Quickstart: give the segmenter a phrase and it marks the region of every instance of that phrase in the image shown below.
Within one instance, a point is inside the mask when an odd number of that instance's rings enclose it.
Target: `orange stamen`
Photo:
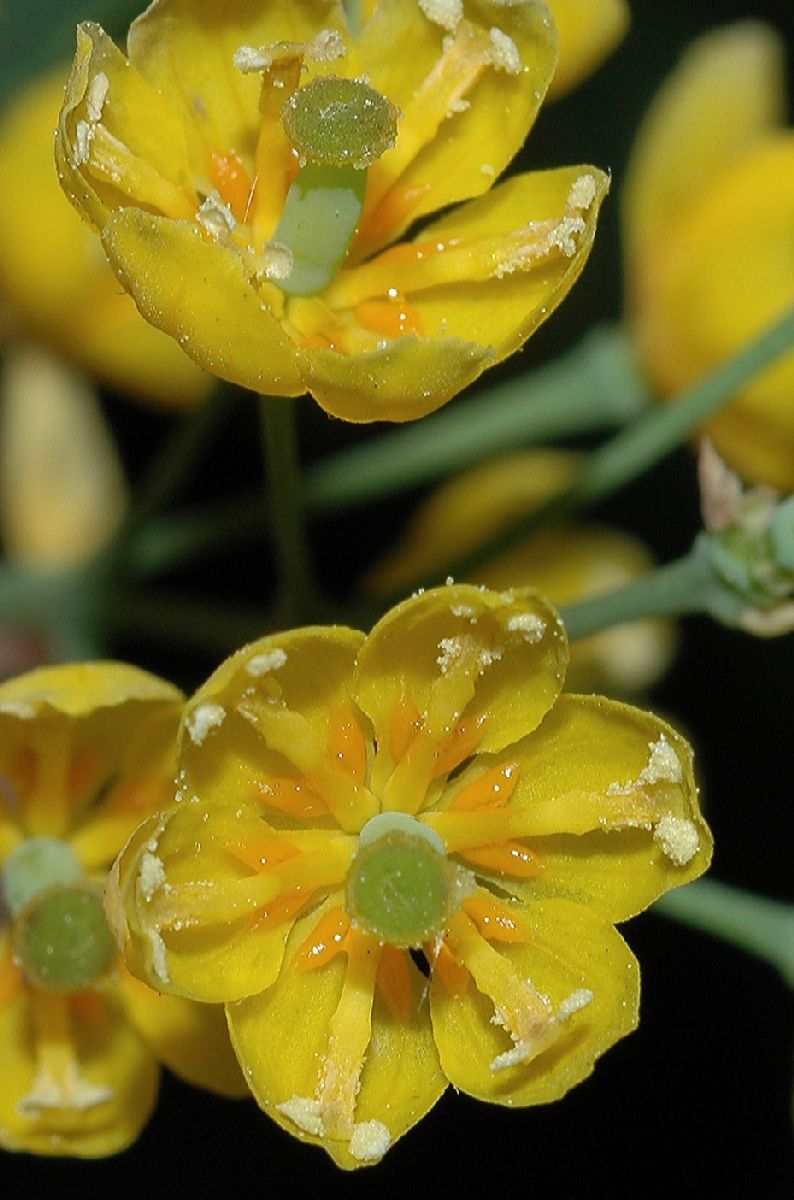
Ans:
[[[246,220],[247,210],[252,189],[252,183],[247,169],[234,149],[224,153],[214,150],[209,154],[209,173],[214,186],[237,220],[242,222]]]
[[[491,941],[518,943],[530,941],[532,935],[521,920],[512,913],[509,907],[483,895],[479,894],[468,897],[463,903],[463,908],[482,936]]]
[[[480,809],[501,807],[510,799],[518,779],[518,763],[508,763],[499,765],[476,779],[456,793],[449,806],[450,811],[471,811]]]
[[[392,241],[393,231],[406,228],[411,222],[413,213],[431,188],[431,184],[407,185],[397,184],[387,192],[378,206],[365,213],[359,233],[352,249],[352,257],[359,258],[358,247],[366,247],[372,244],[380,245]]]
[[[365,301],[356,307],[355,314],[358,320],[367,328],[392,339],[411,334],[423,336],[424,331],[421,319],[417,310],[400,296],[389,299]]]
[[[384,1000],[392,1016],[396,1021],[405,1022],[409,1021],[411,1010],[411,977],[406,952],[389,945],[384,945],[381,950],[376,979],[376,986]]]
[[[7,1003],[13,998],[22,986],[23,982],[22,975],[9,949],[0,963],[0,1005]]]
[[[350,917],[341,907],[336,906],[323,915],[311,933],[300,946],[292,961],[293,968],[300,972],[309,971],[326,964],[343,951],[346,938],[350,925]]]
[[[139,777],[122,781],[112,788],[107,800],[107,807],[118,813],[152,812],[163,806],[163,802],[167,799],[168,786],[162,778],[153,777]]]
[[[437,975],[444,987],[451,996],[460,996],[466,991],[471,977],[469,971],[458,960],[453,954],[445,942],[441,942],[438,946],[426,947],[425,952],[430,963],[433,974]]]
[[[229,852],[236,858],[247,866],[256,871],[271,870],[279,864],[293,858],[299,854],[298,850],[282,838],[273,837],[254,840],[250,840],[241,845],[228,847]]]
[[[465,718],[457,723],[450,734],[442,743],[435,756],[431,777],[436,778],[449,772],[459,765],[474,752],[484,734],[484,726],[486,714]]]
[[[104,1000],[98,991],[94,989],[87,989],[70,995],[70,1002],[72,1011],[77,1020],[95,1027],[102,1024],[108,1025],[109,1015]]]
[[[535,852],[518,842],[506,840],[499,843],[464,849],[459,851],[469,864],[489,871],[518,878],[534,878],[540,875],[545,868],[543,862]]]
[[[350,775],[355,783],[362,783],[365,777],[367,762],[367,745],[364,735],[358,722],[349,708],[345,706],[339,706],[332,712],[330,724],[329,752],[335,764],[339,765],[343,771]]]
[[[75,756],[69,765],[68,772],[68,785],[69,793],[72,797],[83,799],[98,789],[104,765],[102,757],[97,751],[85,751]]]
[[[398,701],[393,709],[389,727],[389,752],[392,759],[397,763],[402,759],[422,727],[422,720],[418,708],[407,692],[403,690]]]
[[[258,929],[283,924],[295,916],[310,899],[312,894],[311,890],[297,888],[293,892],[280,897],[256,913],[252,919],[252,926]]]
[[[328,808],[310,786],[305,778],[291,778],[283,777],[256,784],[257,798],[267,806],[290,815],[301,820],[305,820],[328,815]]]

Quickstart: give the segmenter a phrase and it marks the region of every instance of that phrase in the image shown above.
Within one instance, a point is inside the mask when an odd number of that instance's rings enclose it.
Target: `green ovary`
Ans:
[[[402,948],[419,947],[440,931],[450,910],[453,876],[446,858],[423,838],[394,830],[361,847],[352,864],[347,883],[347,909],[360,926],[383,942]]]

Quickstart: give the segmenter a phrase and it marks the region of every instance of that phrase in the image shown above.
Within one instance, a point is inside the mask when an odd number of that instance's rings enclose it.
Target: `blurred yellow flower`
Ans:
[[[207,393],[210,382],[171,340],[144,322],[110,270],[98,239],[75,214],[59,187],[53,163],[54,131],[63,94],[63,67],[31,84],[17,96],[0,119],[0,170],[9,184],[0,191],[0,314],[3,340],[21,338],[39,342],[106,384],[138,397],[174,406],[194,404]]]
[[[549,98],[558,98],[574,88],[593,72],[621,41],[628,27],[630,16],[627,0],[547,0],[558,30],[560,46],[559,63],[549,88]]]
[[[565,295],[585,265],[608,179],[590,165],[524,174],[492,186],[525,140],[555,69],[558,39],[548,8],[539,0],[379,0],[362,5],[362,26],[351,25],[339,0],[288,0],[285,5],[212,4],[195,0],[156,0],[129,30],[127,60],[96,24],[81,25],[55,149],[63,186],[83,216],[98,230],[113,268],[148,320],[172,335],[208,371],[261,393],[295,396],[308,390],[327,411],[351,421],[410,420],[438,408],[487,368],[518,349]],[[414,240],[401,240],[417,220],[462,200],[471,201],[426,225]]]
[[[90,383],[59,359],[35,346],[15,346],[8,351],[0,373],[0,534],[5,554],[16,563],[39,569],[63,569],[85,562],[98,552],[118,528],[127,508],[127,487],[118,453]]]
[[[3,1087],[0,1093],[0,1147],[40,1154],[97,1157],[121,1151],[136,1138],[155,1104],[161,1061],[186,1079],[227,1095],[240,1095],[246,1090],[230,1048],[221,1009],[158,995],[128,973],[118,957],[102,913],[101,892],[111,861],[139,821],[166,801],[173,776],[174,737],[181,708],[181,693],[160,679],[116,662],[39,669],[0,686],[0,1058],[3,1064]]]
[[[446,563],[474,552],[512,521],[528,515],[573,483],[582,460],[576,453],[547,449],[533,449],[506,455],[469,469],[440,486],[414,513],[397,547],[376,564],[365,580],[366,589],[377,594],[399,593],[423,578],[434,579]],[[558,607],[621,587],[654,566],[644,544],[625,532],[590,523],[558,525],[537,532],[513,548],[482,564],[474,573],[477,582],[497,590],[532,585]],[[669,665],[674,647],[673,625],[667,620],[646,620],[613,628],[573,644],[567,679],[568,689],[622,695],[640,692],[654,683]]]
[[[560,695],[569,653],[555,610],[529,589],[503,594],[461,584],[417,595],[392,610],[368,635],[340,626],[301,629],[262,639],[228,659],[188,703],[183,718],[176,807],[144,823],[122,852],[107,899],[109,917],[132,970],[166,990],[206,1001],[225,1001],[237,1055],[259,1104],[288,1132],[323,1147],[344,1169],[374,1162],[434,1104],[449,1084],[479,1099],[515,1107],[556,1100],[591,1072],[596,1058],[637,1023],[638,965],[613,926],[706,869],[711,838],[699,812],[688,744],[657,717],[601,697]]]
[[[794,304],[794,280],[790,251],[794,229],[794,133],[782,127],[786,105],[782,42],[769,27],[749,22],[712,32],[694,43],[658,94],[643,123],[635,145],[623,193],[627,281],[627,316],[645,368],[663,397],[676,393],[731,356]],[[709,421],[705,429],[723,458],[745,478],[787,491],[794,489],[794,357],[792,353],[754,379],[727,409]]]

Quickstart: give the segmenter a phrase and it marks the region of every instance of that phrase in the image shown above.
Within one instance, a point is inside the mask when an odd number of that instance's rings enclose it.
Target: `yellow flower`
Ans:
[[[644,121],[634,149],[623,196],[628,317],[641,357],[654,385],[665,396],[675,393],[730,357],[794,303],[794,277],[789,259],[794,227],[794,133],[782,127],[785,105],[782,43],[773,31],[760,23],[745,23],[710,33],[693,44],[661,90]],[[706,431],[725,461],[749,480],[788,491],[794,490],[794,354],[790,354],[748,384],[728,408],[706,424]]]
[[[630,16],[626,0],[547,0],[558,30],[560,45],[560,60],[549,89],[549,98],[558,98],[574,88],[593,72],[621,41],[628,27]]]
[[[262,393],[293,396],[309,391],[327,411],[352,421],[414,419],[442,405],[487,368],[517,350],[566,294],[584,266],[608,179],[589,165],[520,175],[491,188],[526,138],[557,63],[557,37],[549,11],[540,0],[380,0],[364,3],[361,28],[350,25],[339,0],[289,0],[283,5],[157,0],[129,29],[127,60],[96,24],[82,24],[55,147],[63,186],[85,218],[97,228],[112,266],[148,320],[172,335],[199,364],[221,377]],[[405,235],[416,222],[463,199],[470,202],[432,221],[409,241]]]
[[[435,1103],[449,1083],[474,1097],[513,1107],[554,1101],[591,1072],[595,1059],[636,1024],[639,981],[637,963],[613,926],[706,869],[711,839],[698,810],[689,746],[657,717],[601,697],[560,695],[568,657],[565,634],[553,609],[529,589],[503,594],[460,584],[417,595],[392,610],[368,635],[343,627],[301,629],[262,639],[231,656],[188,703],[182,722],[177,806],[143,824],[122,853],[106,903],[130,968],[168,991],[207,1001],[225,1001],[237,1055],[259,1104],[290,1133],[323,1147],[345,1169],[375,1161]]]
[[[534,449],[503,456],[467,470],[440,486],[415,512],[398,546],[377,564],[365,580],[366,589],[377,594],[399,593],[422,578],[434,579],[446,563],[474,552],[512,521],[528,515],[574,482],[582,457],[567,451]],[[497,590],[518,586],[533,586],[557,607],[619,588],[652,568],[652,559],[641,541],[619,530],[591,523],[568,524],[538,531],[513,548],[484,563],[473,572],[477,582]],[[647,689],[669,666],[674,644],[673,627],[669,621],[647,620],[616,627],[573,644],[566,686],[577,691],[606,690],[609,694],[625,695]]]
[[[181,693],[160,679],[116,662],[39,669],[0,686],[0,1053],[4,1082],[0,1098],[0,1146],[41,1154],[95,1157],[117,1152],[135,1140],[155,1104],[161,1061],[186,1079],[231,1096],[245,1090],[226,1035],[221,1009],[158,995],[128,973],[118,957],[102,914],[101,890],[113,858],[140,820],[166,800],[172,771],[174,736],[181,707]]]
[[[88,372],[101,382],[142,398],[175,406],[195,403],[207,393],[210,382],[171,340],[144,322],[108,267],[100,243],[65,201],[53,168],[53,132],[63,97],[63,67],[35,81],[16,97],[0,121],[0,170],[7,184],[0,191],[0,304],[4,336],[36,340]]]

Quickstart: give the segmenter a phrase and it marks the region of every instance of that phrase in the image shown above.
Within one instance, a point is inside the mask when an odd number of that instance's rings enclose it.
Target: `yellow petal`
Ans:
[[[490,876],[495,883],[528,901],[548,896],[562,897],[592,908],[610,921],[622,921],[644,909],[664,892],[701,875],[711,859],[711,835],[699,811],[690,748],[680,735],[649,713],[604,698],[563,695],[535,733],[508,751],[515,784],[508,805],[487,813],[454,813],[454,791],[448,793],[452,811],[425,818],[452,845],[489,843],[522,836],[544,865],[541,873],[525,881],[498,874]],[[461,789],[501,761],[483,757],[459,777]]]
[[[343,878],[355,846],[340,846],[329,831],[299,831],[283,835],[267,826],[253,806],[212,810],[189,802],[143,824],[126,845],[109,880],[106,903],[109,924],[131,970],[158,989],[212,1004],[246,996],[270,986],[278,973],[285,942],[297,911],[315,895],[311,883],[330,879],[320,897]],[[315,853],[296,903],[281,913],[282,879],[277,868],[279,839],[293,855],[286,864],[288,879],[313,849]],[[239,852],[256,851],[265,843],[266,848],[259,871],[247,865]],[[276,869],[269,872],[271,849],[277,853]],[[186,843],[194,849],[190,857],[183,854]],[[284,898],[292,900],[292,888]]]
[[[62,184],[73,203],[100,232],[112,210],[120,204],[146,203],[175,217],[191,215],[197,204],[183,127],[165,101],[130,64],[98,25],[86,22],[78,27],[77,53],[67,85],[56,141],[56,159]]]
[[[361,1032],[366,1050],[350,1128],[345,1137],[324,1133],[322,1095],[323,1062],[333,1050],[328,1034],[342,997],[346,973],[345,954],[313,970],[299,971],[291,964],[296,951],[311,933],[323,912],[318,911],[298,922],[291,937],[280,976],[274,985],[261,995],[227,1006],[233,1043],[258,1104],[293,1136],[323,1147],[341,1168],[352,1169],[375,1161],[431,1108],[446,1088],[433,1042],[422,977],[407,957],[410,985],[407,1012],[400,1017],[391,1011],[376,987],[373,1001],[371,985],[347,983],[351,1020],[342,1032],[352,1040],[359,1034],[352,1021],[365,1022],[371,1004],[370,1039],[365,1025]]]
[[[785,261],[791,233],[794,198],[794,133],[786,131],[760,139],[740,157],[717,173],[679,216],[661,245],[645,256],[643,290],[634,312],[636,336],[647,370],[663,395],[680,390],[731,356],[780,316],[794,303],[794,281]],[[794,486],[794,357],[790,353],[747,385],[731,406],[704,427],[729,465],[750,480],[788,491]]]
[[[395,149],[386,153],[370,171],[367,205],[358,249],[361,257],[399,236],[416,218],[457,201],[483,194],[524,143],[540,106],[557,60],[557,34],[544,4],[529,0],[506,5],[495,0],[480,0],[462,5],[463,20],[453,28],[398,0],[381,0],[360,36],[356,49],[361,68],[403,113]],[[472,84],[459,97],[460,79],[472,74]],[[498,45],[509,47],[509,61],[499,61]],[[432,14],[435,7],[428,2],[423,9]],[[448,7],[438,4],[436,14]]]
[[[559,694],[567,663],[567,647],[555,614],[545,601],[529,590],[500,594],[466,585],[454,585],[417,595],[394,608],[377,624],[359,652],[355,692],[357,702],[372,720],[378,751],[373,771],[373,789],[383,798],[383,808],[417,812],[425,802],[431,780],[445,775],[476,749],[483,752],[504,748],[538,725]],[[394,728],[409,710],[407,739]]]
[[[128,37],[128,52],[132,63],[164,99],[189,138],[192,167],[199,177],[208,177],[208,153],[214,151],[254,155],[259,118],[258,104],[261,80],[256,73],[245,75],[233,65],[234,53],[242,47],[263,48],[285,40],[308,42],[322,29],[344,29],[345,23],[340,4],[326,0],[290,0],[277,4],[252,4],[234,0],[224,5],[198,4],[185,0],[156,0],[131,26]]]
[[[156,216],[130,206],[117,212],[104,226],[103,245],[111,263],[146,319],[178,340],[184,351],[203,368],[225,379],[264,394],[300,395],[305,389],[296,369],[292,344],[252,286],[239,255],[229,247],[204,240],[198,226]]]
[[[390,421],[400,422],[419,418],[440,407],[475,379],[496,360],[490,346],[479,346],[459,337],[427,338],[408,335],[390,342],[383,348],[369,353],[347,356],[323,349],[300,350],[296,354],[304,384],[321,406],[332,415],[351,422]]]
[[[20,349],[8,355],[4,364],[0,417],[0,528],[6,552],[17,560],[41,566],[64,567],[89,559],[106,543],[121,521],[127,502],[126,487],[119,457],[95,395],[90,386],[42,351]]]
[[[141,817],[164,800],[173,771],[176,730],[182,695],[168,683],[139,669],[116,663],[91,663],[42,668],[0,685],[0,761],[14,793],[17,817],[28,835],[71,837],[84,866],[91,871],[106,870],[125,838]]]
[[[489,194],[458,209],[425,228],[416,241],[426,247],[441,245],[449,248],[437,254],[437,265],[430,256],[426,267],[403,285],[399,277],[387,270],[389,251],[382,271],[376,259],[373,268],[388,286],[396,286],[416,309],[427,337],[458,337],[495,350],[497,362],[518,349],[565,297],[585,265],[592,244],[600,204],[610,184],[605,174],[592,167],[575,167],[520,175],[493,189]],[[445,254],[461,260],[449,279],[445,279]]]
[[[581,460],[577,454],[546,449],[516,452],[477,466],[442,484],[414,513],[398,548],[379,562],[365,581],[374,592],[396,593],[417,580],[436,577],[443,562],[465,556],[499,532],[508,522],[531,513],[573,481]],[[558,606],[619,587],[651,568],[653,562],[643,544],[620,531],[595,526],[542,530],[517,547],[481,565],[476,572],[476,581],[499,591],[514,586],[532,586]],[[603,691],[620,694],[643,690],[669,666],[674,641],[671,623],[645,620],[573,643],[566,687],[576,691]]]
[[[248,1089],[231,1047],[224,1010],[221,1006],[193,1003],[180,997],[158,993],[131,975],[121,966],[119,981],[120,994],[130,1021],[154,1056],[180,1077],[195,1085],[231,1097],[242,1097],[248,1094]]]
[[[628,5],[624,0],[547,0],[558,30],[560,47],[560,60],[549,89],[549,99],[557,99],[575,87],[594,71],[621,41],[628,27],[630,16]]]
[[[336,757],[335,737],[340,725],[351,719],[360,750],[366,760],[366,736],[351,709],[351,682],[356,656],[365,635],[342,626],[305,628],[263,638],[241,649],[223,663],[188,703],[182,725],[179,787],[185,796],[197,795],[205,803],[236,808],[240,803],[257,804],[261,812],[267,810],[268,796],[261,786],[271,780],[288,777],[314,795],[343,828],[357,831],[378,808],[363,786],[360,774],[350,775],[345,762]]]
[[[433,1029],[443,1069],[453,1086],[482,1100],[511,1106],[546,1103],[558,1099],[592,1072],[596,1059],[636,1026],[639,995],[639,969],[633,955],[617,932],[597,914],[565,900],[557,899],[536,902],[522,913],[533,931],[530,944],[500,944],[498,954],[514,971],[513,995],[492,997],[478,990],[473,979],[463,993],[451,994],[436,974],[430,988]],[[492,1070],[492,1063],[515,1049],[493,1000],[520,1002],[515,990],[525,979],[536,994],[546,999],[559,1024],[548,1046],[533,1058],[529,1047],[526,1061]],[[566,1001],[572,1011],[566,1020]]]
[[[677,221],[680,211],[705,187],[716,172],[740,155],[755,139],[782,123],[786,107],[783,45],[775,31],[759,22],[746,22],[714,31],[694,42],[658,94],[644,120],[634,146],[622,196],[624,236],[630,273],[644,271],[640,257],[651,245],[665,245],[668,229]]]
[[[183,696],[178,689],[161,678],[128,664],[117,662],[97,662],[44,667],[0,684],[0,713],[28,721],[50,709],[57,713],[76,718],[85,716],[99,709],[113,708],[129,703],[160,703],[168,705],[180,705]]]
[[[53,132],[63,95],[64,67],[39,79],[17,96],[0,123],[0,169],[9,181],[26,180],[26,187],[8,186],[0,191],[0,226],[5,231],[0,243],[0,291],[14,332],[43,341],[71,361],[75,361],[105,383],[152,400],[175,405],[195,403],[209,389],[210,379],[200,373],[174,342],[144,322],[130,298],[120,290],[96,238],[66,200],[53,168]]]
[[[111,991],[78,993],[69,997],[39,992],[22,985],[12,998],[0,1004],[0,1052],[2,1056],[4,1085],[0,1094],[0,1141],[4,1148],[38,1154],[92,1158],[118,1153],[135,1140],[155,1105],[160,1069],[126,1019],[116,996]]]

